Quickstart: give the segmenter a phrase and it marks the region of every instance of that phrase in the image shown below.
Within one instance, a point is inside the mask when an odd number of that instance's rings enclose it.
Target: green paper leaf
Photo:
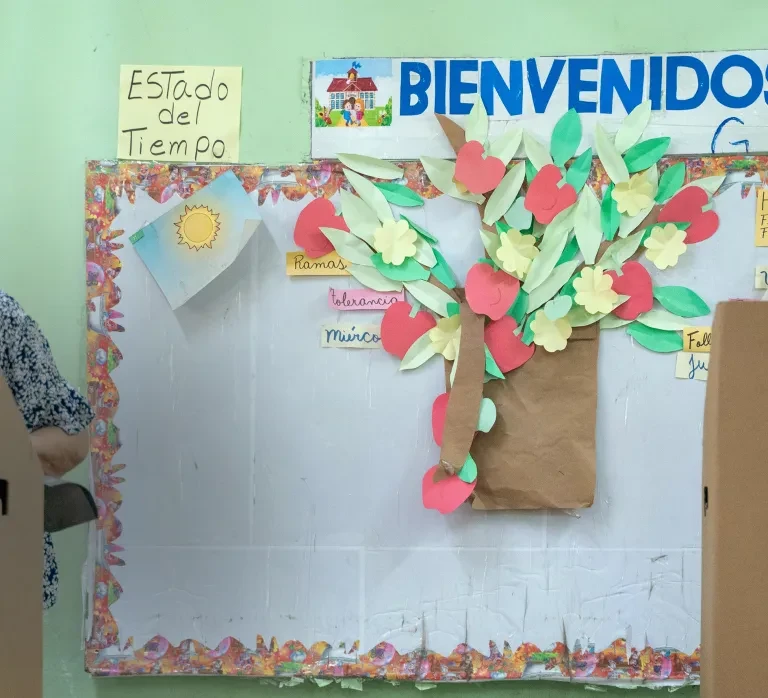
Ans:
[[[573,205],[557,214],[553,220],[547,227],[540,246],[540,252],[530,265],[523,288],[529,293],[545,281],[555,267],[561,255],[566,244],[569,232],[573,229],[573,225],[575,205]]]
[[[614,141],[616,149],[619,153],[624,153],[640,139],[650,119],[651,113],[651,100],[646,100],[640,104],[625,117],[617,133]]]
[[[553,130],[551,138],[550,151],[554,163],[561,168],[570,159],[574,156],[582,137],[582,130],[580,118],[575,109],[571,108],[558,120]]]
[[[465,462],[461,469],[457,474],[460,480],[466,483],[473,483],[477,478],[477,467],[475,461],[469,453]]]
[[[427,331],[413,343],[406,353],[400,365],[399,370],[411,370],[419,367],[437,353],[433,347],[432,341],[429,337],[429,331]]]
[[[571,184],[578,194],[584,186],[591,172],[593,153],[591,147],[585,151],[571,164],[566,173],[566,183]]]
[[[435,253],[428,241],[421,237],[417,237],[415,244],[416,252],[414,259],[421,264],[431,269],[435,266],[437,262]]]
[[[480,195],[475,195],[468,192],[459,192],[453,179],[455,172],[455,162],[428,157],[421,157],[421,161],[425,171],[431,182],[436,188],[445,194],[458,199],[475,203],[483,203],[484,197]]]
[[[365,286],[379,292],[400,291],[404,288],[402,282],[392,280],[385,277],[374,268],[352,264],[347,267],[347,271],[358,281]]]
[[[601,227],[605,239],[609,241],[613,240],[619,227],[620,223],[621,215],[618,211],[616,201],[613,199],[612,194],[615,184],[611,183],[606,190],[601,206]]]
[[[434,236],[417,224],[412,221],[404,215],[400,215],[400,219],[406,221],[411,229],[415,230],[418,234],[429,242],[433,244],[437,244],[438,240]]]
[[[526,179],[526,184],[530,185],[538,172],[538,170],[529,159],[525,159]]]
[[[624,155],[624,159],[629,173],[635,173],[649,168],[659,160],[665,153],[670,145],[671,137],[660,137],[642,141],[631,147]]]
[[[421,280],[417,281],[407,282],[404,284],[409,293],[426,307],[442,317],[448,317],[448,304],[456,302],[451,296],[427,281]]]
[[[417,301],[415,299],[411,305],[411,309],[409,313],[409,317],[413,318],[417,315],[421,308],[421,304]]]
[[[528,315],[525,324],[522,334],[522,341],[526,346],[530,346],[533,341],[534,337],[534,333],[531,327],[532,322],[536,315],[537,311]]]
[[[725,180],[726,176],[714,176],[702,178],[690,182],[682,187],[682,190],[691,186],[696,186],[701,188],[708,192],[710,196],[714,196]]]
[[[664,172],[659,182],[658,189],[655,199],[657,203],[663,203],[672,197],[682,186],[684,182],[686,173],[686,166],[684,162],[679,162],[667,168]]]
[[[606,172],[614,184],[629,181],[629,173],[626,165],[619,152],[606,133],[601,125],[598,122],[595,127],[595,145],[598,156]]]
[[[403,263],[397,266],[383,262],[382,253],[375,253],[371,258],[376,269],[386,278],[398,281],[409,281],[422,280],[426,281],[431,273],[426,269],[413,258],[406,258]]]
[[[340,153],[337,156],[344,166],[358,173],[371,177],[388,180],[402,178],[404,174],[403,170],[392,163],[391,162],[368,156],[345,153]]]
[[[344,173],[348,180],[362,200],[371,208],[382,223],[389,220],[394,220],[391,209],[382,192],[377,189],[372,182],[358,174],[344,167]]]
[[[520,231],[526,230],[531,227],[533,214],[524,207],[525,197],[520,195],[504,215],[504,220],[509,227],[514,228]]]
[[[497,253],[501,245],[501,241],[499,235],[485,229],[481,227],[480,232],[480,236],[484,247],[488,255],[495,264],[499,267],[501,266]]]
[[[483,217],[483,222],[487,225],[493,225],[513,204],[522,186],[525,175],[525,169],[523,163],[518,163],[506,173],[503,179],[497,187],[491,194],[486,204]]]
[[[339,256],[355,264],[366,266],[373,266],[374,264],[371,259],[373,251],[365,242],[345,231],[331,228],[320,227],[321,232],[325,235],[334,247]]]
[[[642,242],[644,234],[643,229],[625,238],[614,241],[605,251],[597,263],[606,270],[611,270],[618,271],[626,260],[634,255]]]
[[[655,287],[653,291],[653,295],[665,309],[676,315],[687,318],[698,317],[709,314],[710,309],[706,302],[692,290],[682,286],[666,286],[664,287]]]
[[[538,171],[548,164],[552,164],[552,159],[547,149],[526,130],[523,131],[523,139],[525,154],[527,158]]]
[[[433,252],[436,259],[436,263],[432,268],[432,273],[438,281],[448,288],[453,290],[457,285],[456,277],[442,254],[437,249],[433,248]]]
[[[529,313],[537,309],[554,297],[569,280],[577,268],[581,265],[581,261],[577,260],[573,260],[556,266],[554,270],[545,281],[530,293],[528,301],[528,311]]]
[[[604,313],[589,314],[584,307],[574,303],[566,318],[571,327],[581,327],[590,325],[603,319],[608,314]]]
[[[447,317],[451,317],[460,313],[460,304],[455,302],[447,303]]]
[[[528,311],[529,299],[528,293],[520,289],[514,302],[506,314],[514,318],[519,327]]]
[[[656,352],[667,353],[682,351],[683,347],[683,341],[681,336],[678,332],[661,330],[649,327],[638,322],[633,322],[626,327],[626,332],[643,347]]]
[[[690,324],[683,318],[664,309],[651,309],[651,310],[641,314],[635,319],[640,323],[649,327],[661,330],[680,331]]]
[[[612,329],[624,326],[633,321],[620,318],[615,315],[610,314],[603,317],[600,321],[600,329]]]
[[[390,204],[397,205],[403,207],[416,207],[423,206],[424,201],[420,195],[403,185],[391,182],[375,182],[374,186],[379,189]]]
[[[507,232],[513,227],[500,220],[495,223],[494,227],[499,234]]]
[[[381,227],[381,223],[372,208],[360,198],[348,191],[341,189],[340,192],[342,214],[345,222],[351,233],[365,242],[372,246],[374,237],[375,230]]]
[[[565,317],[571,309],[573,304],[573,299],[569,296],[560,296],[547,302],[544,307],[544,314],[552,321]]]
[[[496,378],[504,379],[504,375],[496,363],[491,353],[487,346],[485,346],[485,372]]]
[[[628,234],[632,233],[646,218],[653,208],[653,203],[640,211],[637,215],[631,217],[621,214],[618,236],[621,238],[626,238]]]
[[[476,100],[467,118],[465,126],[465,137],[466,141],[477,141],[484,145],[487,139],[488,133],[488,115],[480,94],[478,93]]]
[[[145,237],[144,229],[140,229],[140,230],[136,232],[129,237],[129,241],[133,244],[135,244]]]
[[[574,235],[570,237],[557,263],[556,267],[573,260],[579,253],[579,248],[578,241]]]
[[[477,431],[488,433],[495,424],[497,416],[497,410],[495,404],[490,398],[484,397],[481,401],[478,418]]]
[[[521,127],[510,127],[491,143],[488,150],[488,154],[499,159],[507,165],[515,155],[522,141],[523,131]]]
[[[574,215],[574,229],[579,248],[587,265],[593,265],[603,237],[601,222],[601,206],[591,188],[587,187],[583,189],[578,201]]]

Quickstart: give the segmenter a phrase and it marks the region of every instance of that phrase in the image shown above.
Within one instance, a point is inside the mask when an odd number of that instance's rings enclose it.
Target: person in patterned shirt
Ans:
[[[12,297],[0,290],[0,377],[6,380],[29,431],[32,445],[42,465],[44,476],[59,478],[74,468],[87,457],[89,448],[87,427],[95,416],[86,401],[59,373],[49,345],[38,326]],[[44,560],[43,607],[47,609],[55,604],[58,587],[58,572],[51,535],[45,532],[43,543]]]

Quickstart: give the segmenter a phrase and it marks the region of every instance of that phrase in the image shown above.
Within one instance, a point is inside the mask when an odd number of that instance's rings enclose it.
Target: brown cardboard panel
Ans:
[[[42,569],[43,501],[42,472],[40,464],[33,453],[28,433],[5,380],[0,374],[0,494],[3,500],[0,504],[0,695],[9,697],[38,698],[42,697]]]
[[[701,698],[763,698],[767,693],[764,673],[751,648],[761,648],[768,634],[768,604],[765,593],[768,580],[768,559],[763,550],[762,523],[768,500],[768,431],[763,404],[768,388],[768,303],[734,301],[718,305],[713,330],[713,340],[707,387],[704,428],[702,633]]]

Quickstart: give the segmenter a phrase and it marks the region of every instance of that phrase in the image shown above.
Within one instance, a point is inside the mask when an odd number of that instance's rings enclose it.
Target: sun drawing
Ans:
[[[179,244],[186,244],[190,249],[199,250],[205,247],[212,248],[212,243],[216,239],[220,226],[218,222],[219,214],[214,213],[210,208],[201,205],[192,207],[185,206],[185,211],[175,225],[178,229]]]

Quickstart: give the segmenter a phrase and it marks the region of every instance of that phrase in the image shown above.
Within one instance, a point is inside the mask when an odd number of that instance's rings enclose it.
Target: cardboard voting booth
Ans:
[[[765,586],[768,579],[768,559],[754,545],[759,544],[762,515],[768,498],[768,471],[766,464],[768,433],[760,405],[768,386],[766,339],[768,335],[768,303],[734,301],[718,305],[715,317],[706,401],[704,426],[702,631],[701,698],[754,697],[765,695],[763,672],[742,649],[746,646],[759,646],[768,632],[768,605],[765,601]]]
[[[27,430],[10,391],[4,379],[0,375],[0,696],[33,698],[42,696],[42,577],[43,493],[41,467],[32,449]]]

